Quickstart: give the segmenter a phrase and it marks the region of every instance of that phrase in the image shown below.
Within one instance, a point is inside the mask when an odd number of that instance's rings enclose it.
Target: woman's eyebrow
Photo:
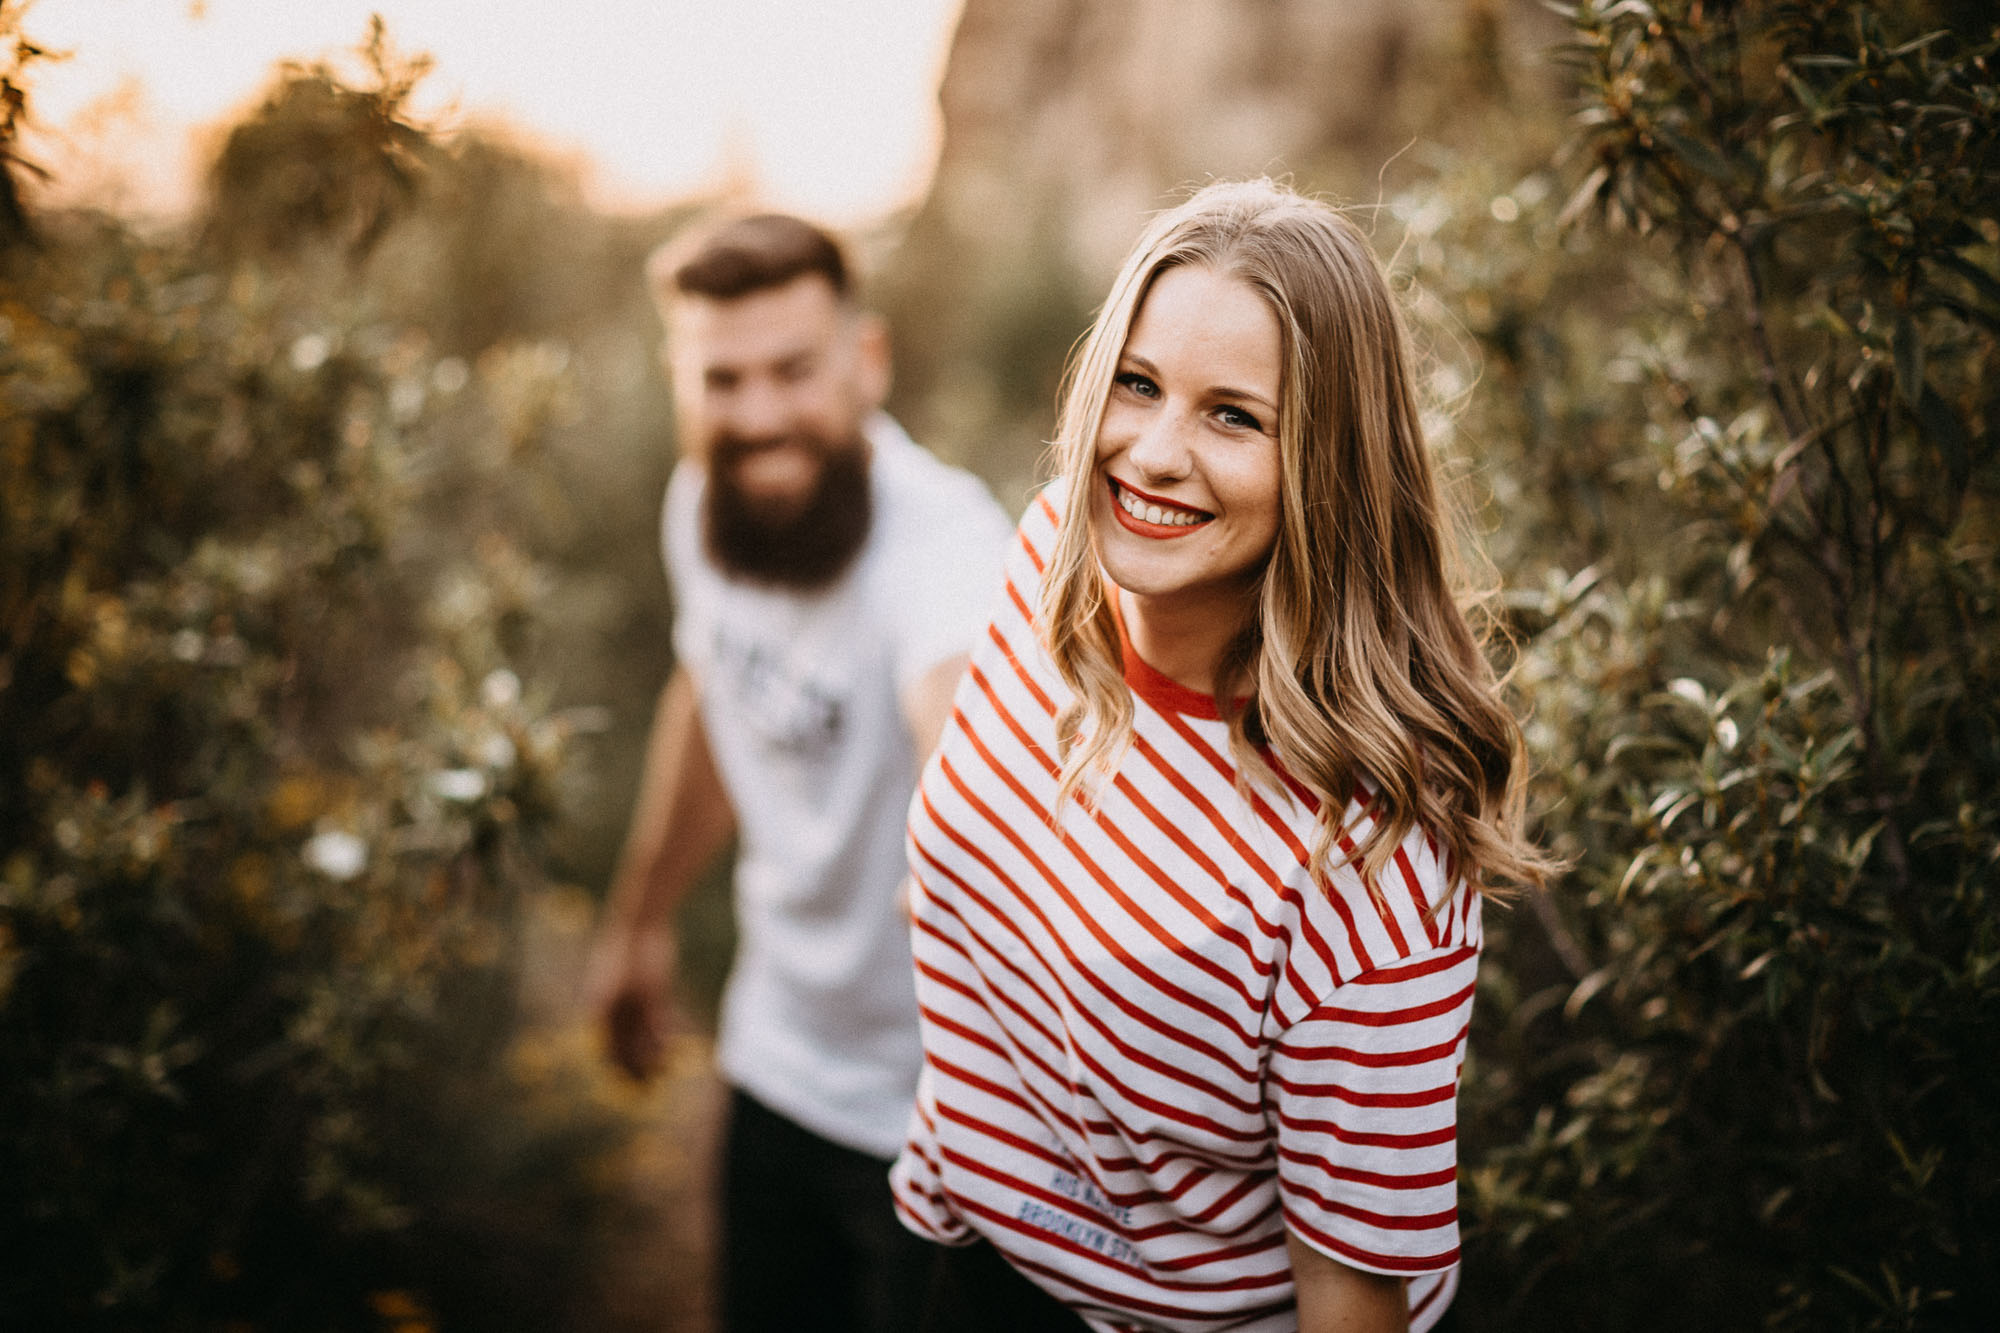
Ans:
[[[1227,385],[1212,385],[1205,390],[1206,396],[1236,399],[1256,404],[1273,413],[1277,412],[1277,405],[1271,398],[1259,392]],[[1120,366],[1129,363],[1134,368],[1154,379],[1160,378],[1158,367],[1142,354],[1125,349],[1120,356]]]
[[[1205,392],[1211,396],[1229,397],[1257,403],[1272,411],[1276,411],[1276,405],[1272,399],[1259,392],[1227,385],[1212,385]],[[1155,378],[1159,377],[1158,367],[1142,354],[1127,350],[1121,353],[1120,363],[1129,363],[1135,368]]]
[[[1266,396],[1258,392],[1225,385],[1217,385],[1210,388],[1209,393],[1214,396],[1237,398],[1260,405],[1272,411],[1276,411],[1276,404]]]

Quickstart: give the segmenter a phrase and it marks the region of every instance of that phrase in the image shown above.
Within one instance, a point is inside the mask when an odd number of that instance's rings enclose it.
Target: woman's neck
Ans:
[[[1117,594],[1125,632],[1134,650],[1147,665],[1181,686],[1207,696],[1215,695],[1216,677],[1226,650],[1241,628],[1255,594],[1246,590],[1241,601],[1220,606],[1212,599],[1197,601],[1167,598],[1144,598],[1122,589]]]

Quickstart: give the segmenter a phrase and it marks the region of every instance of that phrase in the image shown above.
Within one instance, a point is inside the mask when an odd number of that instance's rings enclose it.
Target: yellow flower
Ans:
[[[369,1299],[370,1305],[379,1317],[396,1325],[399,1333],[416,1333],[416,1328],[429,1328],[433,1317],[416,1294],[406,1290],[394,1289],[372,1293]]]
[[[270,859],[262,853],[250,852],[236,858],[228,869],[228,881],[232,891],[243,906],[254,911],[262,905],[271,883]]]
[[[286,777],[276,784],[267,801],[266,812],[273,825],[280,831],[289,831],[301,828],[313,822],[326,810],[329,795],[325,781],[317,773],[307,772]]]

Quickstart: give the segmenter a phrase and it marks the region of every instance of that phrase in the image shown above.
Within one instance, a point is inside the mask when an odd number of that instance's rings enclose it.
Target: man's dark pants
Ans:
[[[927,1295],[937,1248],[910,1233],[896,1220],[887,1175],[891,1162],[829,1142],[738,1091],[732,1091],[722,1162],[722,1327],[726,1333],[796,1333],[800,1330],[825,1330],[829,1333],[897,1333],[917,1327]]]

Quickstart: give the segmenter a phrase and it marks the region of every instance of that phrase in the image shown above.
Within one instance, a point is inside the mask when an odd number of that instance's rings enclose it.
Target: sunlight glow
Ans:
[[[417,97],[418,111],[444,125],[496,125],[560,158],[579,162],[592,200],[611,208],[640,208],[730,184],[748,184],[759,200],[846,224],[877,217],[914,199],[928,182],[940,135],[935,91],[961,0],[566,0],[561,6],[522,0],[44,0],[27,10],[27,33],[72,58],[38,69],[32,107],[43,129],[30,147],[58,176],[57,195],[164,213],[185,207],[218,125],[254,105],[278,60],[315,60],[353,52],[378,11],[398,51],[429,53],[437,62]]]

